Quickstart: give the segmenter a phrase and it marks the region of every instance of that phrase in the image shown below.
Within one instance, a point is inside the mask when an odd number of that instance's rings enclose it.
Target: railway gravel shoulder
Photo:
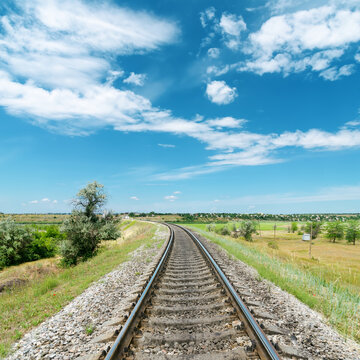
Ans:
[[[192,229],[192,230],[208,249],[241,295],[255,316],[268,330],[268,337],[286,351],[295,351],[309,359],[316,360],[360,360],[360,345],[351,340],[347,340],[328,324],[322,315],[311,309],[293,296],[266,280],[260,280],[256,270],[230,255],[223,249]],[[278,333],[276,329],[280,330],[283,334]],[[272,329],[274,330],[271,336]]]
[[[112,334],[123,317],[129,310],[129,306],[135,297],[144,277],[157,261],[157,257],[162,253],[167,242],[169,231],[167,227],[158,224],[153,248],[140,247],[131,254],[131,259],[100,279],[77,297],[58,313],[44,322],[27,334],[13,346],[14,352],[5,359],[10,360],[60,359],[65,360],[84,358],[89,359],[87,354],[97,353],[107,346],[106,340],[98,343],[97,338],[105,333]],[[163,247],[160,249],[156,246],[161,240],[165,240]],[[95,329],[91,334],[87,334],[86,327]],[[149,264],[143,260],[148,258],[152,260]],[[108,340],[110,345],[114,340]]]

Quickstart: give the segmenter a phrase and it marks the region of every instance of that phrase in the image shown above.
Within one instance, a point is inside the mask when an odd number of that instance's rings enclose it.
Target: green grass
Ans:
[[[272,282],[284,290],[294,295],[300,300],[312,308],[324,314],[328,321],[347,337],[351,337],[360,343],[360,297],[359,293],[353,292],[336,281],[329,281],[324,278],[321,273],[317,274],[313,271],[309,271],[295,263],[289,263],[258,249],[252,245],[240,240],[236,240],[211,233],[202,229],[202,224],[189,224],[188,227],[197,231],[208,239],[224,248],[227,252],[256,269],[261,277]],[[316,262],[316,260],[310,260]]]
[[[85,328],[85,332],[87,335],[91,335],[95,330],[95,326],[92,324],[88,324]]]
[[[126,221],[125,225],[124,223],[125,226],[120,229],[123,231],[124,231],[128,229],[136,223],[136,221],[134,220],[132,221]]]
[[[274,230],[274,226],[276,223],[276,231],[281,230],[286,230],[289,225],[290,227],[291,222],[279,222],[265,221],[261,221],[263,222],[259,222],[261,231],[267,231]],[[234,223],[235,224],[237,225],[237,228],[240,224],[240,222],[230,222],[228,223],[218,223],[214,224],[216,229],[217,228],[222,228],[222,227],[227,225],[231,230]],[[198,223],[200,224],[188,224],[190,225],[194,225],[198,228],[203,229],[201,230],[206,230],[206,227],[210,224],[202,224]]]
[[[140,246],[155,245],[153,238],[156,230],[156,225],[138,222],[131,225],[137,228],[132,236],[124,240],[106,242],[95,257],[74,267],[64,269],[58,267],[57,272],[29,282],[23,287],[6,292],[0,295],[0,358],[7,355],[13,342],[21,338],[29,330],[57,312],[82,292],[94,282],[123,262],[129,259],[129,254]],[[94,330],[89,329],[83,330],[87,333]]]

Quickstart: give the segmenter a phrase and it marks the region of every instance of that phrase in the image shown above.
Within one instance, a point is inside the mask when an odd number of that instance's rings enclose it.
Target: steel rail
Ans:
[[[236,304],[244,315],[256,336],[260,341],[262,346],[265,350],[267,355],[270,359],[275,360],[279,360],[281,359],[277,352],[260,327],[256,321],[247,307],[241,299],[232,285],[216,262],[208,251],[198,238],[189,230],[179,225],[175,225],[177,226],[185,231],[198,245],[220,277],[223,283],[232,296]]]
[[[165,224],[169,227],[170,231],[169,241],[165,250],[155,270],[135,306],[131,312],[127,320],[123,326],[115,341],[113,345],[107,354],[104,360],[115,360],[120,355],[126,345],[127,346],[129,345],[125,343],[126,339],[132,329],[134,321],[139,314],[140,310],[145,303],[145,300],[150,291],[152,286],[164,263],[169,254],[171,248],[174,240],[174,231],[169,225]]]

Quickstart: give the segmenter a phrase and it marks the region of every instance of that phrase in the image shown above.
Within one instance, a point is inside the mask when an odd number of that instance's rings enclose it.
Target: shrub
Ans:
[[[221,231],[221,235],[230,235],[230,231],[228,227],[227,226],[223,226],[225,227],[222,227]]]
[[[31,252],[32,232],[30,228],[17,225],[14,221],[10,219],[5,220],[0,222],[0,268],[7,266],[18,264],[26,261],[31,260]]]
[[[47,258],[55,256],[60,240],[64,239],[64,235],[60,231],[58,226],[54,225],[50,225],[42,228],[35,227],[37,231],[36,230],[33,234],[34,239],[31,244],[31,256],[32,260],[37,260],[43,258]],[[46,230],[39,230],[43,228]]]
[[[35,236],[34,240],[31,243],[31,250],[30,248],[31,255],[31,260],[37,260],[43,258],[47,258],[55,256],[57,248],[57,244],[55,240],[52,238],[48,238],[44,236]]]
[[[101,240],[115,240],[120,236],[120,232],[117,226],[117,224],[114,217],[111,213],[108,213],[100,220],[101,224],[100,232],[100,236]]]
[[[252,234],[257,233],[256,224],[255,222],[251,221],[242,221],[240,225],[240,232],[241,236],[243,236],[245,240],[251,242],[252,240]]]

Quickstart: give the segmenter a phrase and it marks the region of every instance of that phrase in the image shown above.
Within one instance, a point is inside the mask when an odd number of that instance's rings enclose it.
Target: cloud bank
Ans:
[[[211,119],[200,117],[190,120],[174,115],[171,110],[156,107],[145,97],[125,87],[114,87],[115,79],[130,73],[125,82],[141,86],[143,79],[129,69],[120,69],[113,59],[117,56],[127,56],[133,54],[143,54],[160,49],[177,41],[180,31],[176,23],[145,12],[131,10],[108,3],[54,0],[45,2],[25,0],[17,3],[18,11],[1,17],[0,48],[0,105],[13,115],[29,118],[35,125],[68,135],[87,135],[101,128],[107,127],[118,131],[137,132],[153,131],[188,136],[201,142],[212,152],[207,163],[157,175],[158,179],[185,179],[196,175],[213,173],[231,166],[250,166],[272,164],[287,160],[278,155],[280,150],[289,147],[332,151],[360,146],[360,131],[357,126],[346,126],[335,132],[328,132],[320,129],[266,134],[249,132],[244,129],[246,120],[228,116]],[[261,73],[278,71],[285,73],[301,69],[304,63],[326,79],[333,80],[350,74],[354,69],[346,65],[340,68],[331,65],[334,60],[341,57],[347,46],[360,39],[360,24],[360,13],[355,10],[340,10],[332,5],[287,15],[275,16],[266,21],[259,30],[250,35],[247,50],[251,60],[244,64],[236,64],[236,69]],[[229,48],[234,51],[239,50],[229,45],[229,41],[240,41],[247,28],[242,17],[223,13],[217,21],[217,28]],[[207,83],[206,93],[210,100],[219,105],[230,104],[236,97],[238,92],[224,81],[214,80]],[[201,14],[204,28],[216,20],[216,12],[212,7]],[[315,50],[316,54],[306,55],[308,50]],[[315,27],[317,36],[310,36]],[[158,144],[164,147],[171,147],[165,144]]]

